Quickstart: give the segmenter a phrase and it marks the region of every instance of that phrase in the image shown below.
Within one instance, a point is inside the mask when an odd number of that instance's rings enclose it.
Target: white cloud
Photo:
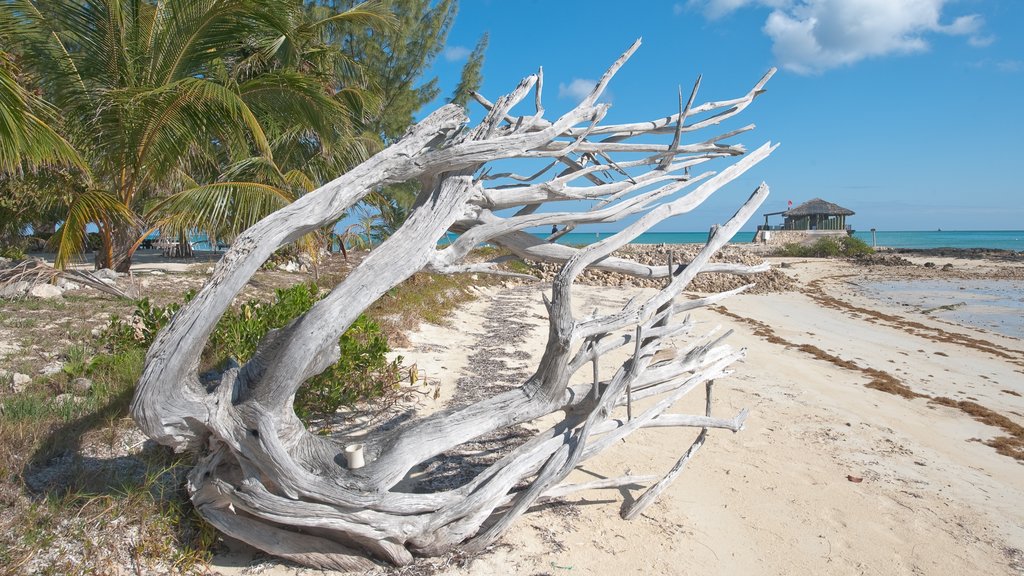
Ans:
[[[728,15],[735,11],[748,5],[755,4],[773,7],[785,7],[793,2],[790,0],[688,0],[687,6],[692,9],[700,10],[708,19],[715,20],[719,19]]]
[[[471,52],[471,49],[461,46],[447,46],[442,53],[446,61],[452,62],[464,60],[468,57]]]
[[[673,13],[676,17],[680,15],[684,12],[685,8],[683,4],[679,3],[675,3],[673,6]]]
[[[995,41],[995,37],[991,35],[986,36],[982,36],[972,35],[968,40],[969,44],[974,47],[981,48],[986,47],[990,45]]]
[[[580,101],[591,93],[596,86],[596,80],[575,78],[567,85],[564,83],[559,83],[558,90],[558,98],[569,98],[576,101]]]
[[[956,17],[948,25],[942,22],[942,10],[953,0],[690,0],[689,6],[698,8],[710,19],[720,18],[747,5],[756,5],[772,8],[762,30],[773,40],[773,51],[781,66],[801,74],[819,73],[829,69],[849,65],[868,58],[926,51],[929,47],[927,36],[934,34],[966,36],[971,46],[985,47],[994,41],[994,37],[982,34],[984,22],[981,16],[973,14]]]
[[[1024,61],[1018,60],[1003,60],[995,63],[996,68],[1003,72],[1014,73],[1024,71]]]

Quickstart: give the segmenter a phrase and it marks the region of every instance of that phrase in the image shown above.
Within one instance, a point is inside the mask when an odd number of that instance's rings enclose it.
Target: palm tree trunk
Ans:
[[[97,252],[94,264],[96,269],[112,268],[114,249],[109,221],[105,221],[99,225],[99,232],[102,242],[100,249]]]

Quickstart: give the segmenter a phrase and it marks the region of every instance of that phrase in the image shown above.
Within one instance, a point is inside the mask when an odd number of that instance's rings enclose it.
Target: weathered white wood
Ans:
[[[677,299],[697,273],[751,274],[767,267],[709,263],[711,257],[754,212],[769,192],[763,184],[689,263],[649,266],[613,256],[615,251],[665,219],[697,209],[709,196],[765,159],[776,147],[768,143],[747,154],[743,145],[722,142],[754,127],[750,125],[684,143],[684,136],[733,117],[760,95],[771,71],[742,98],[695,105],[696,88],[677,114],[646,122],[603,126],[610,105],[598,101],[613,76],[639,46],[636,42],[606,71],[592,93],[558,119],[545,120],[541,96],[543,73],[526,77],[512,92],[492,102],[478,95],[488,112],[479,125],[467,130],[464,110],[445,105],[409,130],[404,138],[356,168],[259,222],[236,239],[205,287],[162,329],[149,353],[130,411],[143,431],[161,444],[198,451],[198,463],[188,478],[195,509],[217,528],[268,552],[309,565],[350,570],[370,569],[369,556],[402,566],[418,554],[442,554],[459,545],[477,551],[497,539],[532,504],[579,490],[651,482],[654,477],[626,477],[577,485],[562,484],[575,467],[641,428],[691,427],[718,428],[739,431],[747,412],[722,420],[705,416],[668,413],[675,403],[699,385],[728,374],[728,365],[744,356],[715,335],[693,338],[693,322],[673,316],[741,292],[744,288],[696,299]],[[519,256],[563,265],[544,296],[549,315],[547,344],[535,372],[519,386],[466,406],[451,407],[388,429],[325,437],[309,433],[291,408],[298,387],[338,359],[337,339],[379,296],[419,271],[493,271],[492,264],[465,261],[471,250],[484,242],[505,246]],[[423,187],[405,223],[305,314],[265,337],[248,363],[226,369],[212,390],[198,380],[199,356],[217,322],[254,273],[276,249],[335,219],[379,186],[416,179]],[[421,466],[478,438],[558,413],[561,418],[459,484],[428,491],[406,489]],[[580,317],[573,311],[573,282],[587,268],[666,280],[666,286],[652,295],[632,299],[619,310]],[[547,243],[526,232],[533,228],[628,221],[620,232],[582,249]],[[487,173],[489,161],[551,157],[550,165],[530,175]],[[598,362],[623,345],[635,353],[601,381]],[[645,506],[667,486],[700,444],[696,442],[672,471],[642,497]],[[363,466],[347,465],[345,446],[362,443]],[[591,382],[570,386],[570,377],[589,363],[594,367]],[[513,112],[533,91],[535,113],[519,117]],[[592,205],[559,205],[555,211],[541,211],[542,204],[582,198]],[[731,161],[723,170],[690,175],[690,168]],[[637,136],[671,134],[669,142],[624,142]],[[436,241],[450,230],[461,234],[453,244],[439,249]]]

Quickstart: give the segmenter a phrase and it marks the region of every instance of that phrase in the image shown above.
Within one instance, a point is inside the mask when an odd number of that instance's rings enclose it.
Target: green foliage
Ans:
[[[481,37],[468,59],[462,70],[459,81],[450,98],[450,102],[466,107],[472,91],[478,90],[483,81],[482,68],[484,60],[484,53],[489,41],[489,34],[485,32]]]
[[[350,405],[360,400],[379,397],[395,387],[400,378],[401,357],[389,362],[386,356],[389,350],[387,341],[376,322],[361,315],[339,339],[340,360],[309,381],[296,393],[295,410],[303,420],[332,414],[344,405]],[[261,340],[270,330],[282,328],[298,316],[307,311],[320,299],[319,290],[314,284],[300,284],[287,289],[276,289],[274,301],[269,303],[253,301],[243,304],[237,312],[225,314],[216,327],[206,351],[206,357],[219,364],[231,357],[241,363],[251,358]]]
[[[305,420],[334,413],[342,406],[351,405],[360,400],[384,396],[394,389],[402,378],[401,356],[391,361],[387,359],[388,343],[379,326],[372,320],[362,314],[339,339],[340,360],[312,379],[296,393],[294,405],[297,414]]]
[[[401,379],[401,357],[388,361],[389,348],[387,340],[377,323],[365,316],[360,316],[339,339],[340,360],[306,383],[296,395],[295,404],[296,412],[305,419],[333,414],[341,406],[381,396],[393,389]],[[289,288],[276,290],[274,300],[270,303],[254,300],[244,303],[237,311],[226,313],[217,324],[203,353],[208,365],[221,366],[230,358],[242,363],[251,359],[262,339],[272,330],[282,328],[312,307],[321,297],[316,284],[300,284]],[[126,319],[113,317],[104,333],[104,338],[113,353],[93,360],[92,371],[104,370],[108,376],[119,380],[132,372],[137,379],[142,367],[136,373],[131,351],[140,351],[139,359],[159,331],[182,306],[176,303],[158,307],[146,299],[138,301],[135,312]],[[191,300],[192,294],[187,294],[185,301]]]
[[[112,316],[102,336],[103,339],[114,352],[134,347],[148,348],[159,330],[165,326],[180,308],[181,304],[171,303],[166,306],[155,305],[147,298],[136,301],[136,308],[132,315],[123,320],[117,316]],[[185,293],[183,301],[187,302],[194,297],[195,292],[191,290]]]
[[[850,257],[854,257],[872,254],[874,253],[874,249],[861,239],[853,236],[849,236],[844,239],[844,255]]]
[[[133,253],[136,241],[153,226],[170,233],[196,228],[225,239],[362,160],[379,147],[381,139],[365,129],[361,121],[382,103],[354,60],[341,49],[351,29],[375,38],[394,18],[375,1],[341,12],[298,0],[256,0],[241,2],[104,0],[99,2],[11,0],[0,13],[0,44],[17,56],[20,70],[6,59],[0,60],[0,120],[13,117],[18,131],[10,139],[0,124],[0,167],[7,168],[18,162],[41,162],[47,149],[26,148],[25,143],[63,145],[81,171],[80,186],[60,195],[65,225],[56,239],[59,265],[82,248],[85,222],[97,224],[104,244],[99,260],[111,268]],[[31,112],[46,106],[61,134],[50,134]]]
[[[243,304],[237,312],[228,312],[221,319],[214,331],[204,354],[216,363],[221,363],[231,357],[240,363],[249,361],[261,339],[271,330],[283,327],[296,317],[309,310],[320,297],[318,288],[313,284],[299,284],[290,288],[275,290],[275,300],[269,303],[253,300]]]
[[[88,375],[93,381],[93,391],[102,395],[106,393],[111,394],[119,390],[131,389],[141,375],[145,357],[146,348],[138,346],[133,346],[110,353],[96,355],[90,362],[88,368]]]
[[[415,113],[424,105],[438,96],[437,77],[419,81],[444,46],[456,12],[456,0],[388,0],[385,5],[394,16],[395,25],[387,30],[353,30],[351,36],[339,39],[352,60],[360,62],[368,84],[378,87],[382,106],[376,111],[368,111],[367,128],[372,132],[381,135],[387,143],[397,140],[413,122]],[[344,10],[357,3],[357,0],[334,0],[329,4],[334,11]]]
[[[537,274],[537,270],[522,260],[517,258],[515,259],[510,259],[504,263],[504,267],[510,271],[520,274],[536,276]]]
[[[76,378],[85,375],[89,367],[89,363],[91,358],[91,350],[83,344],[73,344],[64,352],[64,361],[62,369],[69,377]]]
[[[0,246],[0,257],[18,260],[25,258],[25,251],[19,246],[15,246],[8,245],[4,246]]]
[[[851,236],[839,237],[830,237],[821,238],[811,245],[804,245],[793,243],[786,244],[775,251],[773,256],[804,257],[831,258],[840,257],[853,257],[874,253],[873,249],[860,239]]]

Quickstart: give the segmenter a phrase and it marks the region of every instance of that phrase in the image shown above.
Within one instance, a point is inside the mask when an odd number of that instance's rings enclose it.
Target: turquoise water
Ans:
[[[982,248],[1024,251],[1024,231],[877,231],[874,236],[879,247],[924,249],[929,248]],[[655,232],[640,235],[633,243],[638,244],[671,244],[704,243],[707,238],[707,232],[681,232],[667,233]],[[574,233],[567,234],[559,239],[560,243],[579,245],[588,244],[611,235],[612,233]],[[732,239],[732,243],[749,243],[753,240],[754,232],[739,232]],[[857,231],[854,235],[871,245],[872,241],[872,233]],[[538,237],[546,237],[540,233]]]
[[[636,244],[678,244],[703,243],[707,241],[708,232],[681,232],[667,233],[653,232],[642,234],[631,243]],[[613,232],[591,233],[583,233],[571,232],[560,238],[558,242],[563,244],[578,245],[585,245],[611,236]],[[748,243],[753,240],[754,232],[739,232],[732,238],[731,243]],[[538,234],[542,238],[546,238],[545,234]]]
[[[906,280],[865,283],[859,287],[869,296],[910,307],[928,315],[957,323],[988,330],[1019,339],[1024,339],[1024,280],[977,280],[943,279],[939,280]]]
[[[875,235],[878,246],[897,248],[914,248],[918,249],[939,248],[985,248],[1024,251],[1024,231],[877,231]],[[873,234],[869,231],[857,231],[854,235],[871,245]]]

